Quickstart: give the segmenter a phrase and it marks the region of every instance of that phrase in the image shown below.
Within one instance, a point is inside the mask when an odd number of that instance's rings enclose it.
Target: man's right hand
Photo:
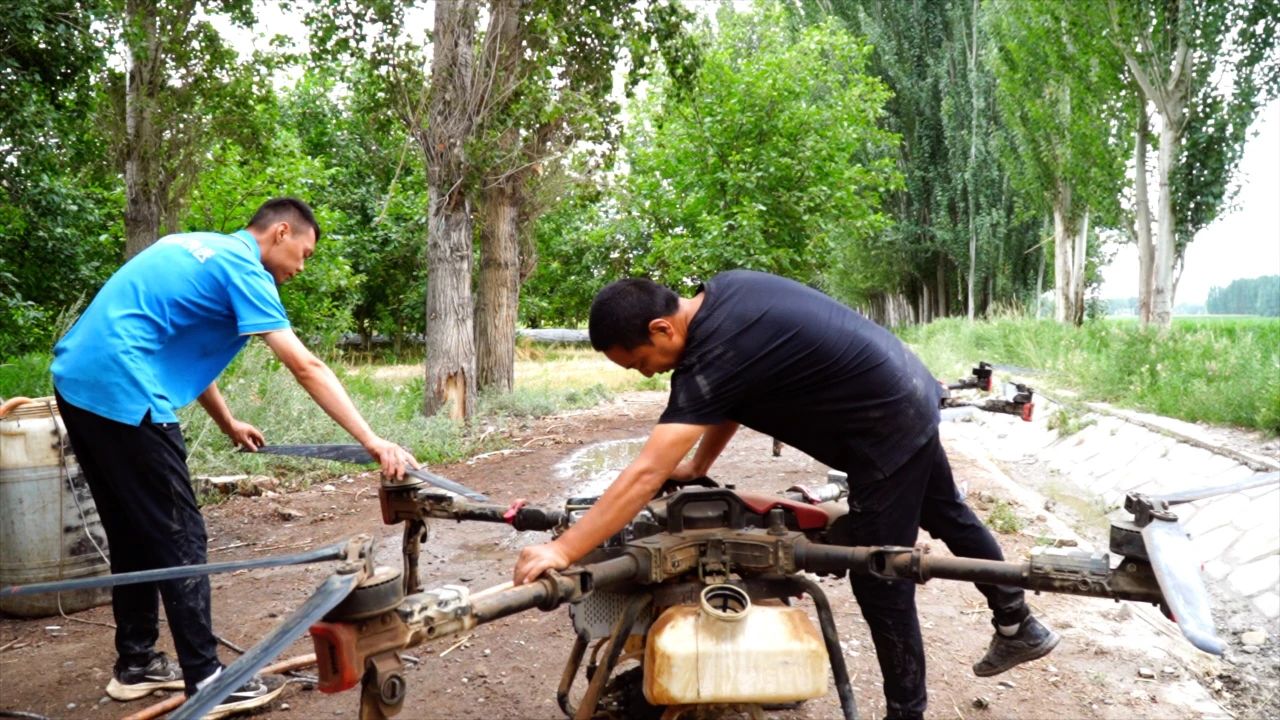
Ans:
[[[376,437],[364,445],[372,458],[378,462],[381,467],[383,477],[390,480],[399,480],[403,478],[406,468],[416,468],[420,466],[413,456],[406,450],[399,445],[383,439]]]

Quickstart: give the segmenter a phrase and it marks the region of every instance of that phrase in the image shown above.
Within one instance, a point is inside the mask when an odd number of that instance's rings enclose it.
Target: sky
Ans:
[[[1219,218],[1199,233],[1186,250],[1185,266],[1175,299],[1175,304],[1203,304],[1211,287],[1224,287],[1236,279],[1280,274],[1280,100],[1275,100],[1264,108],[1250,130],[1257,133],[1247,141],[1237,174],[1240,189],[1233,209],[1222,213]],[[1136,245],[1124,245],[1103,272],[1102,298],[1137,297],[1138,265]]]

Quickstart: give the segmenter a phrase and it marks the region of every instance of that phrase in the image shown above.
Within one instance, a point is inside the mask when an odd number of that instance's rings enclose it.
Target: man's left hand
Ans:
[[[570,566],[570,560],[557,544],[553,542],[525,547],[520,552],[513,573],[513,584],[520,585],[537,580],[546,570],[559,570]]]
[[[228,436],[237,447],[243,448],[251,452],[257,451],[258,448],[265,444],[265,437],[257,428],[248,423],[234,419],[230,421],[230,426],[226,432]]]

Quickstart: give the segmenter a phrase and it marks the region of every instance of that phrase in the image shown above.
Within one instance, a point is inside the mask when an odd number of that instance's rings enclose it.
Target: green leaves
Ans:
[[[832,280],[830,255],[865,245],[885,221],[878,211],[882,197],[899,182],[889,153],[897,139],[877,125],[889,95],[883,84],[865,74],[868,47],[834,22],[798,29],[776,8],[747,16],[724,11],[718,17],[720,31],[704,51],[701,70],[689,93],[678,92],[669,81],[638,107],[636,129],[628,145],[631,171],[622,213],[631,221],[621,225],[643,249],[633,268],[674,286],[689,285],[724,269],[739,267],[779,273],[813,284]]]

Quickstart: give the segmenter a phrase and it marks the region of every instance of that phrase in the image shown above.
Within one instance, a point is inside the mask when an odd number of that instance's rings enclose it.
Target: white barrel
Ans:
[[[108,574],[107,541],[89,487],[76,462],[53,398],[24,399],[14,398],[0,409],[0,587]],[[111,601],[109,589],[94,589],[29,596],[0,598],[0,612],[27,617],[39,617],[84,609]]]

